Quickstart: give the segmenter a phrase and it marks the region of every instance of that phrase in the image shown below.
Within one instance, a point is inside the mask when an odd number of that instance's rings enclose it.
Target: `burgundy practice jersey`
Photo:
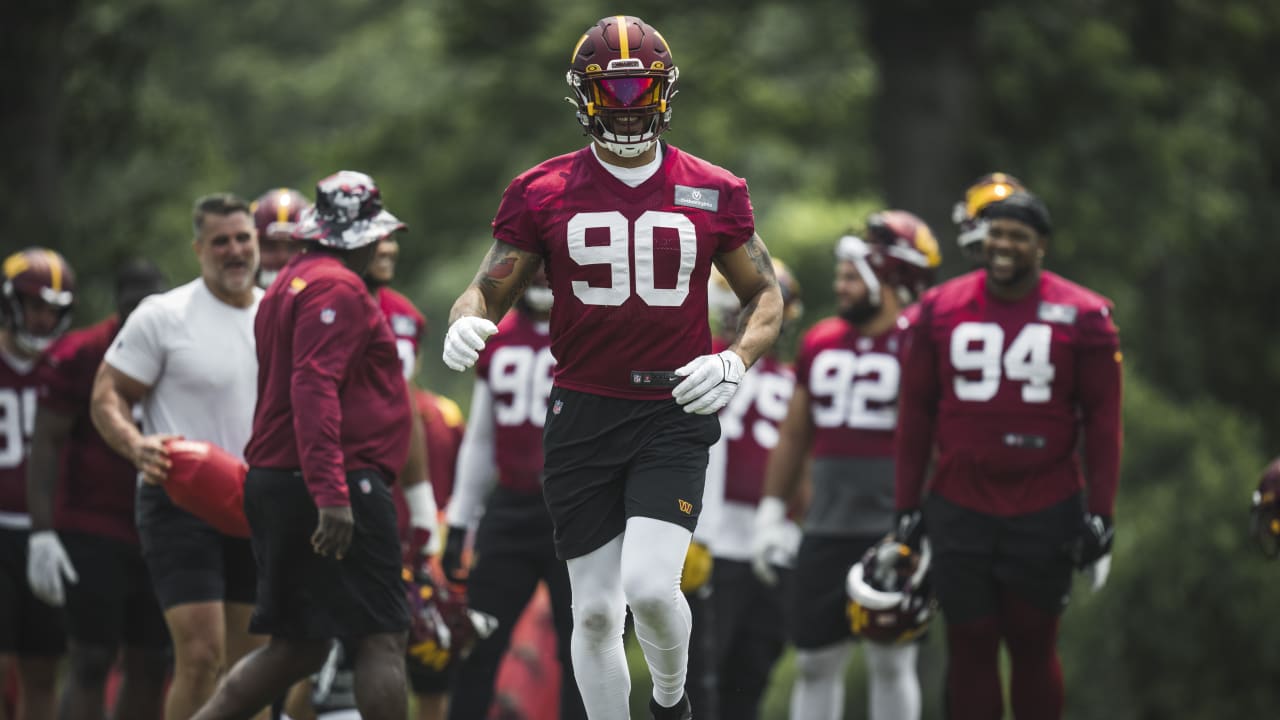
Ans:
[[[249,466],[278,469],[300,469],[318,507],[349,504],[345,472],[363,468],[377,469],[388,481],[395,479],[407,458],[411,428],[409,398],[391,329],[361,279],[334,256],[319,252],[303,252],[292,258],[262,299],[254,324],[259,364],[258,397],[251,437],[244,451]]]
[[[590,147],[549,160],[518,176],[507,188],[493,223],[494,239],[542,256],[555,299],[551,316],[552,353],[558,359],[554,384],[572,390],[628,399],[670,399],[670,388],[631,386],[630,370],[674,370],[711,349],[706,292],[712,256],[739,248],[754,235],[754,220],[746,182],[724,170],[664,143],[662,164],[654,176],[632,189],[604,169]]]
[[[796,383],[808,391],[813,432],[812,454],[814,458],[892,458],[901,371],[900,359],[905,333],[916,313],[914,306],[904,311],[893,328],[876,337],[865,336],[851,323],[837,317],[827,318],[814,325],[804,336],[795,363]]]
[[[543,466],[542,435],[555,362],[551,349],[551,341],[545,326],[524,312],[511,311],[499,323],[499,330],[481,352],[476,364],[477,378],[486,382],[493,398],[492,411],[494,423],[493,443],[499,485],[517,492],[531,494],[541,492],[540,476]]]
[[[62,448],[54,506],[53,527],[58,530],[88,533],[136,544],[138,540],[135,525],[134,512],[137,472],[133,464],[110,448],[94,426],[90,416],[90,400],[96,372],[120,327],[119,318],[112,316],[92,326],[66,334],[46,353],[47,362],[41,370],[40,407],[73,419],[69,438]]]
[[[380,310],[387,320],[395,338],[397,352],[401,362],[404,378],[409,379],[413,377],[416,366],[416,358],[426,330],[426,318],[406,296],[384,285],[377,290],[377,299]]]
[[[1084,484],[1077,452],[1078,433],[1083,426],[1085,460],[1089,470],[1089,510],[1111,515],[1118,476],[1121,440],[1120,412],[1121,378],[1119,343],[1109,300],[1046,270],[1037,289],[1015,302],[998,301],[986,292],[984,270],[961,276],[932,290],[923,297],[906,354],[897,453],[896,504],[900,509],[919,506],[934,443],[938,452],[930,490],[957,504],[996,515],[1024,514],[1045,508],[1078,492]]]
[[[0,349],[0,527],[23,529],[29,527],[26,500],[26,460],[29,453],[29,444],[33,432],[40,378],[39,366],[44,360],[22,360]]]
[[[427,450],[428,472],[437,506],[442,509],[447,506],[454,485],[457,460],[465,430],[465,423],[461,409],[454,401],[419,388],[412,388],[416,408],[423,422]],[[402,543],[407,551],[411,538],[408,507],[400,483],[395,483],[393,493]]]
[[[755,505],[761,500],[768,454],[778,443],[779,426],[785,417],[795,384],[795,376],[790,367],[771,355],[764,355],[748,370],[730,402],[719,413],[722,435],[726,443],[725,496],[726,501]]]

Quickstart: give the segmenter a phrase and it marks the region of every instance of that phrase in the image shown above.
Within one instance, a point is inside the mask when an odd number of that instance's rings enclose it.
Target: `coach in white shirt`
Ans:
[[[162,485],[170,466],[163,442],[173,436],[212,442],[239,458],[250,435],[257,391],[257,368],[253,320],[263,291],[253,283],[259,262],[258,238],[248,204],[232,194],[217,194],[198,199],[194,209],[194,247],[202,276],[166,293],[147,298],[128,318],[99,369],[91,399],[94,424],[111,446],[134,463],[140,475],[136,512],[143,553],[174,644],[175,669],[164,712],[169,720],[186,720],[212,695],[221,672],[263,641],[247,634],[255,598],[256,570],[249,540],[227,536],[173,504]],[[142,432],[136,427],[130,409],[136,402],[142,406]]]

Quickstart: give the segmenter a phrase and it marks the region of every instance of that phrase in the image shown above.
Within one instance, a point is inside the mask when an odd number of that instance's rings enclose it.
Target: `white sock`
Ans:
[[[916,668],[918,645],[914,643],[891,646],[864,643],[869,685],[869,720],[919,720],[921,713],[921,693]]]
[[[571,653],[575,677],[588,717],[606,719],[629,718],[629,703],[630,681],[623,641],[625,606],[621,576],[621,557],[624,537],[620,535],[591,553],[566,561],[571,588],[574,625],[571,638]]]
[[[631,517],[627,523],[621,558],[622,584],[626,600],[633,613],[636,633],[651,674],[654,700],[663,707],[670,707],[679,702],[685,691],[691,624],[691,612],[686,598],[680,590],[680,579],[691,536],[689,531],[672,523],[644,517]]]
[[[809,720],[839,720],[843,717],[844,689],[844,671],[848,659],[850,642],[841,642],[834,645],[815,650],[796,650],[796,674],[790,699],[790,718]]]

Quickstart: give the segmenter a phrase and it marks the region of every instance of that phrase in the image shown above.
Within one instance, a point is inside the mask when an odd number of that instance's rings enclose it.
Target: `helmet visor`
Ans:
[[[606,108],[634,108],[657,104],[660,85],[656,77],[619,77],[599,79],[596,83],[597,105]]]

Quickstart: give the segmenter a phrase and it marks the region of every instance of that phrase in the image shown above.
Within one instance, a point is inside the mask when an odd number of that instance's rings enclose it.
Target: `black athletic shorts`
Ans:
[[[942,610],[949,623],[963,623],[998,614],[1000,593],[1004,590],[1011,591],[1044,611],[1056,614],[1065,610],[1069,597],[1074,567],[1066,549],[1081,531],[1083,510],[1079,494],[1038,512],[1009,517],[995,516],[964,508],[935,495],[927,499],[923,509],[926,532],[933,549],[931,577]]]
[[[123,644],[129,647],[160,649],[168,645],[168,631],[140,549],[137,545],[88,533],[64,531],[58,535],[79,577],[78,583],[65,585],[67,634],[79,645],[108,648],[115,648]]]
[[[565,560],[585,555],[621,534],[629,517],[640,516],[671,522],[692,531],[697,524],[710,448],[721,436],[718,416],[686,413],[674,400],[627,400],[552,387],[544,429],[544,496],[554,524],[557,556]]]
[[[849,570],[882,535],[841,537],[804,534],[798,551],[787,606],[788,627],[793,644],[800,649],[819,649],[853,637],[847,614],[848,599],[846,582]]]
[[[258,565],[258,600],[250,624],[250,632],[291,639],[312,640],[340,637],[357,638],[374,634],[406,631],[409,624],[408,606],[401,577],[401,554],[394,504],[387,483],[375,469],[354,470],[345,474],[355,526],[352,542],[342,560],[315,554],[310,541],[318,522],[317,510],[300,471],[250,468],[245,485],[245,511],[252,530],[253,549]]]
[[[49,657],[63,654],[66,644],[64,621],[61,609],[47,605],[33,594],[28,584],[26,568],[29,531],[0,528],[0,654],[13,654],[23,657]]]
[[[142,551],[159,604],[165,610],[181,604],[212,601],[252,604],[255,598],[256,571],[249,540],[224,535],[199,518],[174,504],[162,486],[144,483],[138,487],[135,513]]]

